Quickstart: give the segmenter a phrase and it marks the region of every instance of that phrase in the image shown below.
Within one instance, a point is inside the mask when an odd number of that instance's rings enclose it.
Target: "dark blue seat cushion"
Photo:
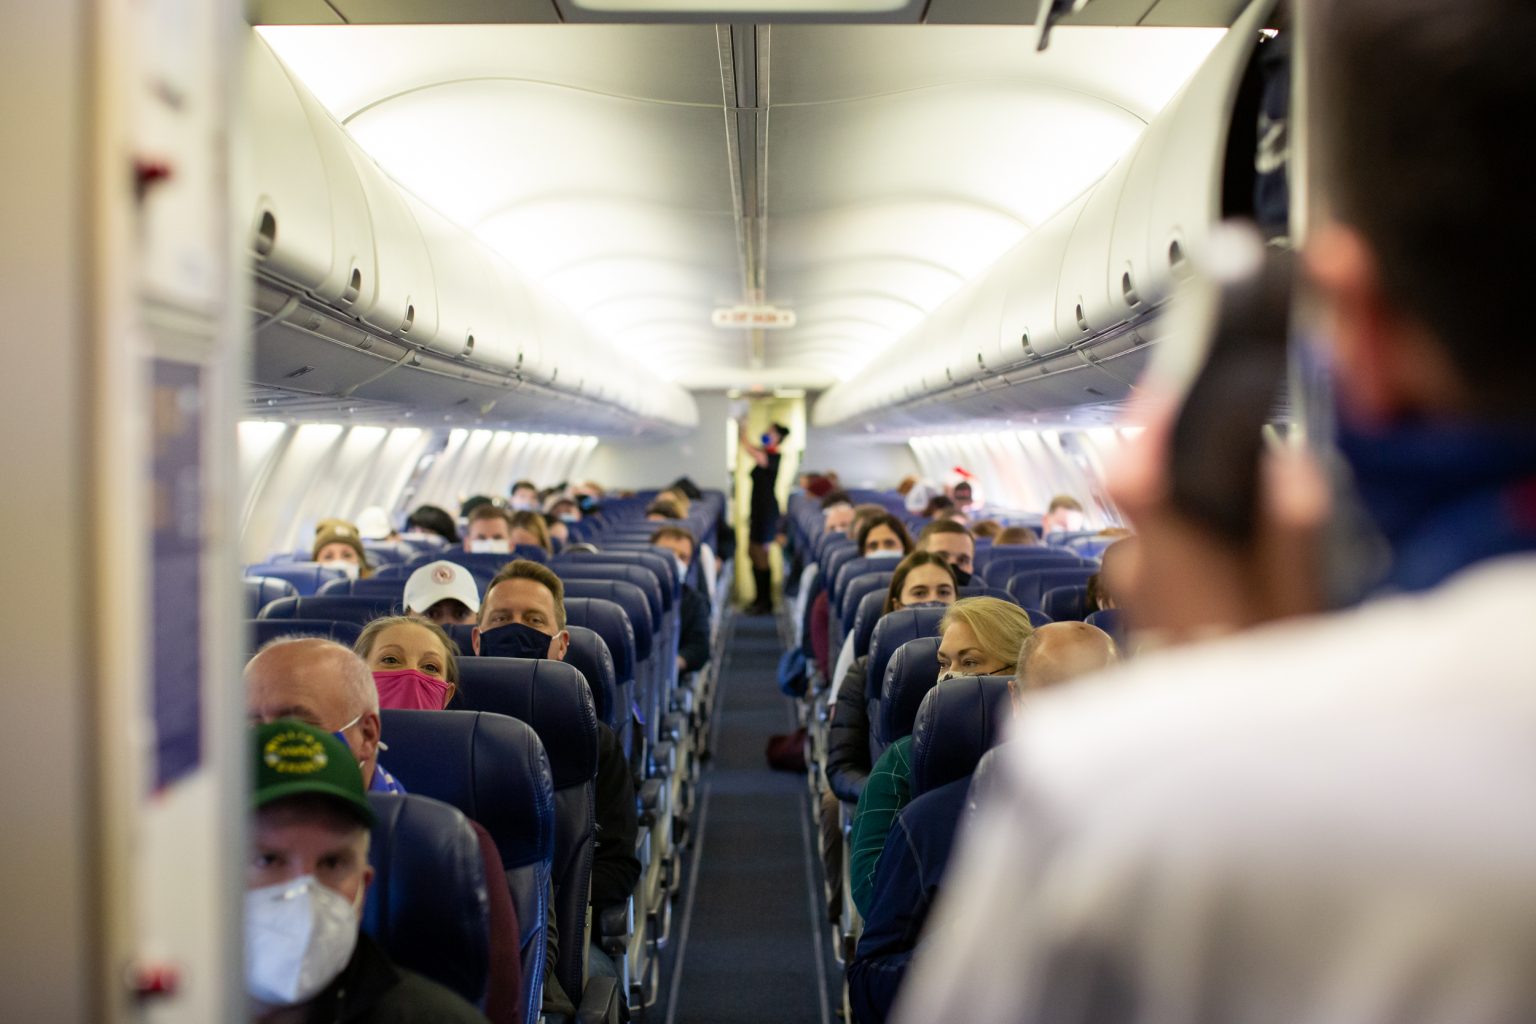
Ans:
[[[897,610],[881,617],[875,626],[870,645],[868,670],[866,674],[867,700],[880,700],[885,677],[887,665],[895,651],[909,641],[923,637],[937,637],[939,624],[945,612],[945,608],[934,607]]]
[[[349,648],[354,646],[361,632],[361,626],[355,623],[329,620],[297,619],[257,619],[247,622],[250,639],[249,651],[254,652],[273,640],[283,637],[319,637],[332,640]]]
[[[911,784],[914,796],[970,776],[985,752],[1000,742],[1013,714],[1007,676],[990,677],[956,677],[940,683],[928,691],[921,703],[912,730]]]
[[[1042,610],[1054,621],[1082,621],[1088,613],[1086,585],[1070,585],[1050,589],[1045,592],[1042,599]]]
[[[872,752],[876,747],[881,752],[896,740],[910,734],[922,699],[937,682],[939,672],[937,653],[941,640],[937,635],[915,639],[901,646],[890,659],[878,704],[878,715],[872,714]]]
[[[297,588],[287,580],[263,576],[248,576],[244,579],[247,601],[247,613],[249,618],[256,618],[264,605],[281,598],[299,596]]]
[[[376,617],[397,614],[397,601],[387,596],[318,596],[314,597],[293,597],[276,600],[263,608],[259,619],[306,619],[351,622],[362,626]]]

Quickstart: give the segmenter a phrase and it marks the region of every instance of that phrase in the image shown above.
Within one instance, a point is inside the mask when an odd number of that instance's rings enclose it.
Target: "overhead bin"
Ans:
[[[373,238],[376,287],[372,304],[358,315],[367,323],[383,331],[423,345],[436,337],[438,326],[436,282],[431,261],[421,230],[401,188],[349,138],[345,141],[367,203]]]
[[[1114,400],[1128,394],[1158,333],[1153,326],[1187,258],[1221,216],[1227,141],[1240,83],[1276,0],[1254,0],[1184,87],[1156,117],[1133,148],[1085,195],[1042,225],[912,331],[862,375],[831,388],[816,402],[813,423],[828,427],[858,418],[866,428],[898,431],[912,423],[1044,411]],[[935,374],[930,358],[936,350],[944,355],[945,373]]]
[[[387,402],[437,421],[631,435],[668,436],[697,425],[697,409],[692,396],[604,345],[568,307],[524,277],[480,240],[401,187],[373,162],[252,31],[247,62],[253,172],[241,204],[249,214],[256,287],[254,379],[263,385],[334,401],[344,414],[349,401]]]

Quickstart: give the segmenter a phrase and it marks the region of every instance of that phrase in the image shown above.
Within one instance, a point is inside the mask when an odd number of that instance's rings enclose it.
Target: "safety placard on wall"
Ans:
[[[153,643],[152,716],[155,728],[154,785],[158,791],[197,768],[202,759],[202,622],[204,517],[202,450],[202,367],[157,358],[153,367],[152,440],[152,601]]]

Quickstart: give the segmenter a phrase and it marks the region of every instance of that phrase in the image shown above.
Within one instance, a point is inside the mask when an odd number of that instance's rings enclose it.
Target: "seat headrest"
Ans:
[[[679,584],[675,564],[669,554],[664,554],[649,544],[649,533],[643,540],[632,542],[620,541],[615,544],[636,543],[636,547],[626,549],[615,545],[606,547],[595,554],[588,552],[573,552],[560,555],[550,563],[558,571],[557,566],[562,563],[626,564],[643,567],[651,571],[663,585],[663,595],[668,608],[673,603]]]
[[[870,644],[875,626],[883,614],[884,603],[887,595],[885,591],[876,591],[866,594],[861,598],[854,616],[850,637],[853,644],[855,657],[866,656],[869,652]]]
[[[487,830],[496,844],[507,871],[552,859],[554,851],[554,786],[545,747],[530,725],[509,716],[473,711],[413,711],[388,709],[381,711],[382,737],[390,748],[384,758],[388,769],[408,791],[451,804]]]
[[[611,725],[615,724],[613,705],[616,699],[617,681],[612,655],[602,637],[589,627],[567,623],[570,644],[564,660],[584,676],[592,693],[599,719]]]
[[[265,605],[280,598],[298,596],[298,589],[290,582],[280,578],[264,576],[246,576],[245,581],[249,616],[254,619]]]
[[[645,566],[617,561],[589,560],[584,559],[568,560],[566,555],[554,561],[552,568],[566,584],[582,580],[615,581],[633,585],[643,596],[652,621],[659,622],[670,602],[670,596],[664,597],[662,581],[655,571]],[[592,558],[601,559],[601,556],[586,556]]]
[[[938,625],[947,609],[941,608],[912,608],[897,610],[881,617],[875,625],[871,639],[866,677],[867,697],[872,700],[880,699],[888,663],[895,651],[904,644],[920,637],[933,637],[938,635]]]
[[[894,574],[892,571],[872,571],[859,574],[850,581],[844,591],[840,608],[841,619],[845,632],[852,629],[859,608],[864,597],[871,593],[878,593],[883,599],[887,593]]]
[[[586,680],[576,668],[563,662],[543,659],[475,657],[460,662],[459,699],[464,709],[510,716],[531,726],[544,745],[556,791],[594,780],[598,762],[598,732],[595,705]]]
[[[326,596],[282,598],[263,607],[259,617],[265,619],[290,618],[352,622],[362,626],[376,617],[394,614],[397,603],[390,596]]]
[[[586,627],[596,633],[603,641],[612,659],[615,674],[620,685],[633,682],[635,674],[635,640],[633,626],[621,606],[602,598],[572,597],[568,595],[565,604],[568,626],[575,625]]]
[[[564,581],[568,608],[570,598],[598,598],[617,604],[629,620],[634,640],[636,657],[642,661],[649,659],[656,628],[650,614],[649,602],[645,594],[632,583],[609,580],[569,579]],[[587,621],[588,628],[598,628]]]
[[[939,671],[937,655],[941,640],[935,635],[912,640],[898,648],[889,661],[885,674],[880,702],[880,720],[876,724],[879,742],[882,748],[911,733],[922,699],[937,682]]]
[[[1070,585],[1068,586],[1054,587],[1044,592],[1040,609],[1054,621],[1080,621],[1087,615],[1087,587],[1083,585]]]
[[[1093,612],[1086,617],[1085,621],[1111,635],[1118,644],[1123,642],[1122,630],[1124,625],[1121,611],[1117,607]]]
[[[452,806],[420,795],[368,794],[378,822],[372,830],[369,858],[375,874],[366,894],[362,919],[363,930],[378,942],[394,962],[443,985],[476,1006],[484,1003],[490,967],[488,885],[477,837],[467,818]]]
[[[1007,676],[957,677],[939,683],[926,693],[917,712],[914,726],[911,777],[914,796],[971,775],[984,754],[999,742],[1012,715]]]
[[[363,628],[355,623],[326,620],[302,619],[257,619],[247,622],[251,635],[250,651],[254,653],[267,643],[282,637],[317,637],[331,640],[349,648],[354,646]]]

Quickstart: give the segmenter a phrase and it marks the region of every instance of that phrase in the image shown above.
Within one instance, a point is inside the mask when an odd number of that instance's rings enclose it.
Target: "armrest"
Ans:
[[[623,903],[605,908],[598,916],[599,935],[606,939],[611,938],[625,939],[633,929],[634,901],[632,895]],[[623,952],[622,944],[618,951]]]
[[[575,1019],[578,1024],[617,1024],[619,1017],[618,978],[596,976],[588,979]]]
[[[659,778],[652,778],[644,781],[637,792],[637,797],[640,810],[640,819],[642,824],[653,825],[664,808],[664,793],[663,780]]]

